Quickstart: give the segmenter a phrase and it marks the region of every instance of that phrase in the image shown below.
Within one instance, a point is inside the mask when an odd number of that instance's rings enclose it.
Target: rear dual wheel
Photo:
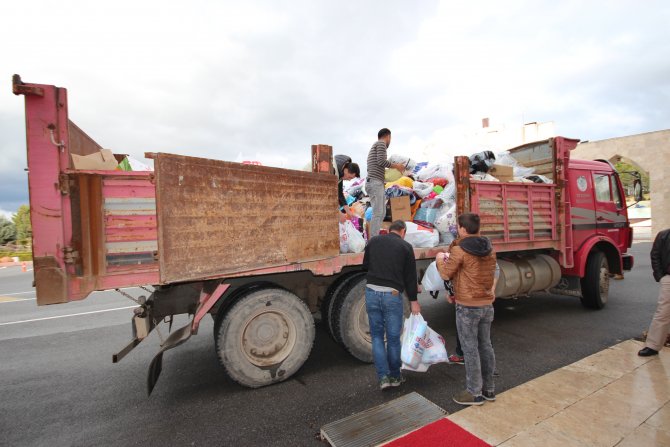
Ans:
[[[369,363],[373,362],[372,347],[372,342],[368,317],[365,302],[366,279],[363,273],[350,278],[337,292],[332,298],[331,309],[328,315],[328,327],[334,339],[343,345],[351,355],[361,361]],[[404,314],[409,315],[409,302],[404,298]]]
[[[264,288],[244,294],[225,314],[215,334],[215,346],[220,362],[230,378],[244,386],[255,388],[286,380],[299,370],[308,357],[314,341],[315,333],[313,318],[306,304],[293,293],[279,288]]]

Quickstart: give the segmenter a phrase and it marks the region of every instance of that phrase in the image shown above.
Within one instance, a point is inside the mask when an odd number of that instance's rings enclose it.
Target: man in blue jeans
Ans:
[[[495,369],[495,356],[490,338],[490,330],[494,315],[493,303],[494,299],[494,278],[496,270],[496,255],[488,238],[480,236],[480,216],[473,213],[464,213],[458,217],[458,225],[459,239],[452,244],[449,258],[441,254],[436,257],[437,267],[443,279],[452,279],[455,288],[456,312],[456,320],[459,339],[463,349],[466,373],[466,389],[452,398],[455,402],[464,405],[481,405],[486,401],[495,401],[494,373]]]
[[[420,306],[417,300],[418,289],[415,257],[413,247],[404,240],[407,225],[399,219],[391,224],[388,235],[379,235],[372,238],[366,247],[362,267],[367,271],[366,300],[366,308],[368,316],[372,341],[373,356],[380,387],[382,390],[400,385],[405,381],[400,372],[401,362],[401,343],[400,339],[403,325],[403,293],[405,293],[410,301],[412,314],[420,314]],[[383,342],[386,335],[386,344]]]

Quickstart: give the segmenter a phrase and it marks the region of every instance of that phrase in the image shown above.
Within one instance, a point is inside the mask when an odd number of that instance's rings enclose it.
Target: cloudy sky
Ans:
[[[392,152],[421,158],[426,146],[446,151],[472,151],[467,136],[481,127],[481,118],[490,117],[492,125],[510,130],[528,122],[554,122],[558,135],[594,140],[670,128],[670,2],[664,1],[420,1],[189,1],[32,1],[28,3],[4,2],[1,16],[0,111],[0,212],[9,213],[28,201],[27,190],[23,98],[11,95],[11,74],[19,73],[24,81],[68,87],[70,118],[107,149],[142,157],[144,152],[166,152],[236,161],[257,160],[269,165],[300,169],[308,162],[310,144],[324,143],[363,162],[379,128],[388,126],[393,132]]]

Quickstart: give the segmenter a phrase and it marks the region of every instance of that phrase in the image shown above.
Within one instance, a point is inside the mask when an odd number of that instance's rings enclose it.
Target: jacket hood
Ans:
[[[485,237],[477,236],[469,236],[464,238],[460,241],[458,245],[467,253],[475,256],[482,257],[489,255],[492,251],[492,245],[489,239]]]

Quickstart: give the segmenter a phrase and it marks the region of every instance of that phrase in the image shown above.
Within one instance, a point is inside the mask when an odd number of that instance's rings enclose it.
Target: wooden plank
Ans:
[[[224,276],[246,271],[269,268],[339,256],[339,236],[337,214],[337,176],[328,174],[305,172],[166,154],[157,154],[155,159],[156,189],[156,203],[158,223],[158,250],[161,283],[194,280]]]

